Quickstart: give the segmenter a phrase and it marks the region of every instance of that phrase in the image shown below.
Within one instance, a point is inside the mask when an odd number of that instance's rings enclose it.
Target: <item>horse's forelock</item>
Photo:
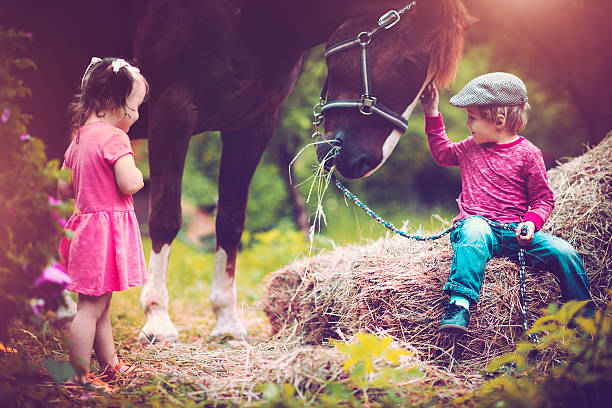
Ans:
[[[454,80],[463,50],[464,39],[463,34],[465,30],[468,14],[461,0],[441,0],[441,7],[436,8],[437,15],[435,19],[438,23],[427,38],[427,46],[431,54],[430,70],[437,85],[444,87]]]

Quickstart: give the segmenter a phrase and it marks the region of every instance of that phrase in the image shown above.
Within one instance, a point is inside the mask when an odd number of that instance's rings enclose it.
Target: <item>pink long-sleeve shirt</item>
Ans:
[[[441,116],[425,116],[425,128],[432,157],[437,164],[445,166],[460,166],[462,182],[462,190],[457,200],[460,214],[455,218],[455,222],[468,216],[477,215],[502,223],[531,221],[535,224],[536,230],[540,229],[550,215],[554,207],[554,195],[549,185],[541,151],[529,141],[522,137],[513,142],[505,144],[496,144],[492,143],[478,144],[470,137],[455,144],[448,139]]]

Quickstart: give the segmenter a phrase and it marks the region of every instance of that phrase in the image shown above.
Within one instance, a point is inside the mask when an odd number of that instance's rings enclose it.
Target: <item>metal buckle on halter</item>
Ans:
[[[371,34],[368,32],[360,32],[357,36],[357,38],[359,41],[361,45],[367,45],[370,43],[371,39]]]
[[[378,25],[386,29],[389,29],[400,21],[400,14],[395,10],[390,10],[379,18],[378,21]]]
[[[362,114],[366,115],[370,115],[373,113],[372,108],[372,107],[376,102],[377,99],[375,97],[362,95],[360,99],[360,103],[359,110]]]

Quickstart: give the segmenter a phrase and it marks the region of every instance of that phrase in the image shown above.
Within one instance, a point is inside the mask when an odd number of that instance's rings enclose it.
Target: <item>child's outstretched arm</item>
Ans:
[[[114,172],[117,185],[121,192],[128,195],[134,194],[144,187],[143,177],[141,171],[136,167],[133,156],[131,154],[127,154],[116,161],[114,165]]]
[[[420,97],[421,102],[425,116],[425,132],[427,136],[428,143],[432,157],[437,164],[445,166],[459,166],[458,158],[461,154],[463,147],[463,142],[455,143],[451,142],[446,134],[445,128],[438,110],[439,98],[439,92],[432,81],[424,90]]]

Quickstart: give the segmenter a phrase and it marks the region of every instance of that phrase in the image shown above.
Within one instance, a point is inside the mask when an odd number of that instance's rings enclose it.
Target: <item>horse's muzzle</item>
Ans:
[[[335,165],[336,159],[340,152],[342,141],[336,138],[337,139],[330,139],[325,142],[319,144],[316,149],[318,161],[323,165],[325,170],[328,171]]]

